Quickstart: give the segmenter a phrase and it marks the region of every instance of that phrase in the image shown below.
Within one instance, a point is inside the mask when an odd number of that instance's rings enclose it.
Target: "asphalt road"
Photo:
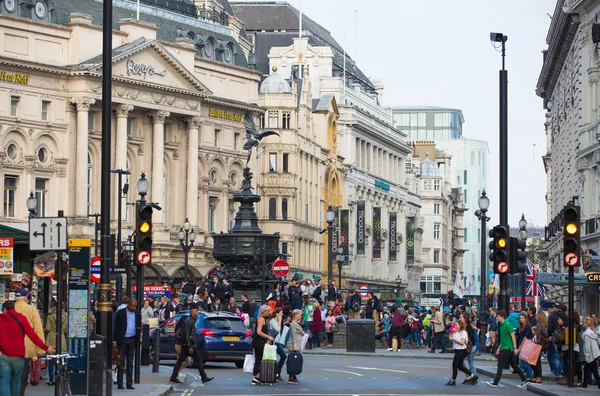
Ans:
[[[212,395],[216,396],[231,395],[239,396],[248,395],[316,395],[339,396],[368,395],[455,395],[506,395],[508,391],[513,395],[526,393],[526,391],[507,384],[496,389],[488,387],[485,382],[491,379],[482,375],[477,385],[460,385],[466,376],[459,372],[456,387],[446,387],[445,384],[451,375],[451,360],[434,360],[413,358],[409,359],[345,356],[323,356],[305,355],[303,373],[298,377],[300,385],[288,385],[284,367],[284,377],[287,381],[270,386],[251,385],[251,374],[244,373],[232,364],[209,363],[205,366],[208,375],[216,378],[211,382],[202,386],[197,370],[185,369],[188,376],[184,384],[176,386],[174,395],[190,396],[195,395]]]

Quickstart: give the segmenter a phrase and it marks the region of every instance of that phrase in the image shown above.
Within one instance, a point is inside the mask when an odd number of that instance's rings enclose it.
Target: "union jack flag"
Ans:
[[[536,282],[536,271],[531,261],[527,257],[526,268],[526,297],[543,297],[548,289],[545,285]]]

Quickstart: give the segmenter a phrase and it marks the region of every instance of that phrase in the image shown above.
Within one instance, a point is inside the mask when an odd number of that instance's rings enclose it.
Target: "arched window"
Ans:
[[[283,220],[287,220],[288,218],[288,203],[287,198],[283,198],[282,201],[282,218]]]
[[[271,198],[269,201],[269,220],[276,220],[276,200],[275,198]]]
[[[88,215],[92,213],[92,187],[93,173],[92,162],[90,154],[88,152],[88,158],[87,179],[87,213]]]

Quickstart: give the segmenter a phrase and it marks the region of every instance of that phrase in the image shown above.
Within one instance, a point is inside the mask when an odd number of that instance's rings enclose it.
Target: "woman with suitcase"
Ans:
[[[255,331],[252,337],[253,339],[252,343],[255,354],[255,361],[253,373],[252,385],[261,385],[260,370],[265,344],[267,341],[274,341],[274,338],[268,335],[268,318],[270,314],[270,307],[267,305],[262,305],[259,310],[256,324]]]
[[[299,384],[297,377],[302,371],[303,357],[300,351],[301,349],[302,339],[305,333],[299,323],[302,318],[303,312],[300,310],[294,310],[292,314],[293,319],[290,326],[290,330],[289,340],[287,346],[289,351],[290,351],[287,357],[287,370],[289,377],[288,383],[296,385]]]

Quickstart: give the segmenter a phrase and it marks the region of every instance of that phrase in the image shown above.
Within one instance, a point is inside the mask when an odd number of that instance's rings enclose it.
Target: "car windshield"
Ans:
[[[206,318],[204,322],[204,328],[218,330],[244,330],[246,329],[241,319],[233,318],[221,318],[216,317],[212,318]]]

